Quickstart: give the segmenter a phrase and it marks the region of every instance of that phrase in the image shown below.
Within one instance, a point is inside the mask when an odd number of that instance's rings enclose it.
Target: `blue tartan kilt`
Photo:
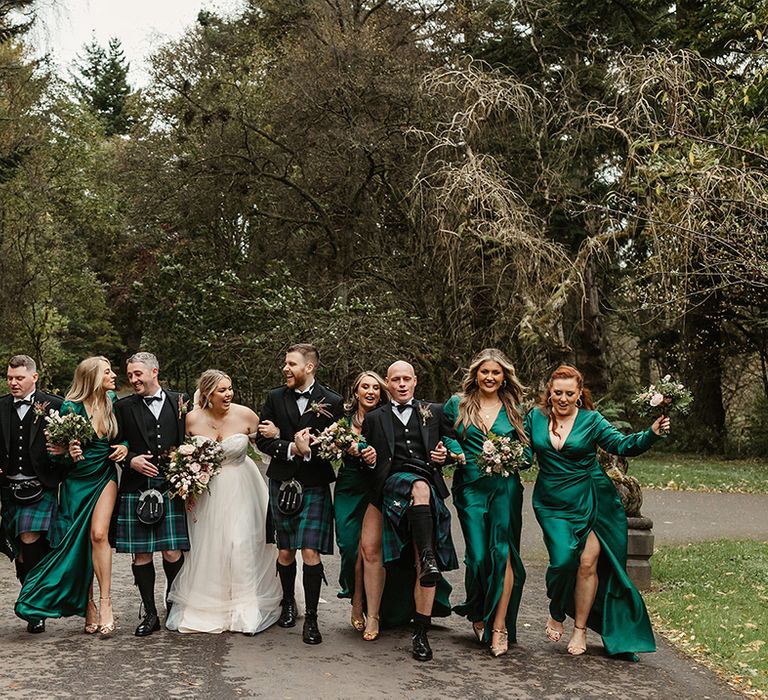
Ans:
[[[383,532],[382,537],[383,559],[385,565],[398,561],[412,543],[406,514],[411,502],[411,493],[414,481],[427,481],[422,477],[408,472],[398,472],[389,476],[385,482],[382,495]],[[434,486],[430,485],[431,495],[430,503],[434,519],[435,553],[438,565],[441,571],[455,570],[459,567],[451,532],[451,516],[442,498],[437,495]]]
[[[0,499],[2,503],[2,524],[9,540],[16,542],[22,533],[29,532],[47,532],[58,511],[57,494],[57,489],[43,488],[43,496],[37,503],[26,505],[20,505],[13,498],[10,489],[2,488],[0,492]]]
[[[278,548],[294,550],[305,548],[315,550],[322,554],[333,554],[334,534],[334,519],[333,504],[329,485],[317,486],[303,486],[304,501],[301,511],[293,516],[286,516],[280,513],[276,505],[281,484],[279,480],[269,479],[269,497],[271,524],[274,529],[274,541]]]
[[[164,494],[164,517],[154,525],[146,525],[140,522],[135,512],[141,492],[119,493],[115,517],[113,523],[113,534],[111,538],[117,553],[150,553],[160,551],[171,551],[175,550],[188,551],[190,547],[187,525],[185,503],[180,497],[171,498],[168,494]],[[150,480],[150,486],[162,491],[163,479]]]

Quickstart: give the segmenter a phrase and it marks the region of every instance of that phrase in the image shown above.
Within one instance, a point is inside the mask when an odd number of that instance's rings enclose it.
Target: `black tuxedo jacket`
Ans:
[[[135,394],[119,400],[114,404],[119,428],[119,435],[115,442],[127,441],[128,447],[128,453],[124,461],[120,481],[120,492],[127,492],[139,491],[146,488],[147,477],[141,474],[130,467],[131,459],[137,455],[153,453],[152,445],[155,441],[147,434],[145,416],[146,409],[141,396]],[[174,446],[180,445],[185,440],[186,422],[186,411],[179,411],[179,401],[186,402],[186,396],[178,392],[162,389],[166,396],[166,400],[176,417],[174,434],[168,437]]]
[[[66,475],[66,469],[52,460],[47,453],[44,430],[46,422],[44,417],[39,417],[33,414],[30,429],[29,447],[30,461],[32,467],[41,483],[50,488],[55,487]],[[7,467],[10,444],[11,421],[15,416],[14,397],[9,394],[0,398],[0,469],[4,472]],[[59,410],[63,402],[62,398],[36,390],[32,398],[33,403],[49,403],[45,410],[47,415],[50,410]],[[34,412],[34,404],[29,410]]]
[[[400,419],[394,415],[392,404],[388,403],[366,414],[362,428],[362,433],[369,445],[375,448],[377,456],[374,472],[374,482],[377,494],[381,494],[384,484],[392,469],[392,462],[395,446],[393,421]],[[413,409],[419,422],[421,436],[427,456],[434,450],[443,436],[454,436],[453,425],[445,417],[442,405],[413,399]],[[442,473],[442,467],[430,462],[429,466],[433,468],[434,485],[438,494],[444,499],[450,494]],[[422,410],[428,410],[431,415],[427,418],[422,418]]]
[[[310,428],[313,433],[318,433],[342,417],[344,410],[342,397],[316,381],[314,385],[305,412],[300,416],[294,390],[284,386],[270,391],[260,416],[260,420],[271,420],[281,432],[277,438],[269,439],[259,436],[256,441],[258,448],[270,457],[271,461],[267,471],[267,476],[280,481],[284,481],[295,478],[306,486],[316,486],[328,484],[335,480],[335,475],[331,464],[317,455],[317,447],[313,447],[311,459],[305,461],[301,456],[288,460],[288,449],[295,433],[304,428]],[[327,404],[326,410],[332,417],[317,414],[309,409],[314,402]]]

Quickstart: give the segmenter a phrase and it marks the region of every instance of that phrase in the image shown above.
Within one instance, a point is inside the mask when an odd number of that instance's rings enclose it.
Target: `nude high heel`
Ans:
[[[99,629],[99,614],[94,599],[88,599],[84,629],[84,633],[89,634],[95,634]],[[88,614],[91,609],[94,611],[96,622],[89,622]]]
[[[490,648],[490,652],[492,656],[497,657],[507,653],[508,649],[508,633],[506,629],[497,629],[495,628],[492,630],[493,634],[499,635],[498,643],[496,644],[491,643]]]

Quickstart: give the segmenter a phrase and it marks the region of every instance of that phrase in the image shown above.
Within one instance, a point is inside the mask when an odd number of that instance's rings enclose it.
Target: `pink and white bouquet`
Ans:
[[[177,495],[191,504],[200,495],[209,488],[210,480],[220,471],[223,459],[223,450],[219,442],[203,436],[191,436],[169,454],[169,463],[165,471],[167,478],[171,485],[169,493],[172,497]]]
[[[637,394],[633,401],[638,407],[639,413],[644,416],[670,415],[672,413],[687,414],[690,410],[693,399],[691,392],[680,383],[675,382],[668,373],[661,381],[651,385],[643,391]]]
[[[324,429],[316,438],[316,442],[319,446],[318,456],[330,462],[337,470],[341,464],[344,455],[350,447],[359,443],[362,439],[360,435],[353,430],[350,418],[344,417]]]
[[[488,432],[482,448],[482,452],[477,455],[476,461],[479,469],[486,474],[507,477],[519,470],[523,463],[524,446],[520,441],[506,436],[501,436]]]

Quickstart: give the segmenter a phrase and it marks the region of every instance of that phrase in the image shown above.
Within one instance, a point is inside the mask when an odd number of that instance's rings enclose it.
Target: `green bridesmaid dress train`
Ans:
[[[107,458],[111,451],[109,438],[97,438],[84,448],[82,461],[74,462],[64,458],[70,467],[66,477],[60,487],[60,503],[58,513],[50,531],[52,549],[27,575],[15,606],[17,616],[31,622],[47,618],[56,618],[76,615],[84,617],[89,596],[89,588],[93,578],[93,566],[91,556],[90,526],[92,513],[101,494],[110,481],[117,481],[116,465]],[[74,412],[87,417],[83,403],[65,401],[59,413]]]
[[[522,523],[523,486],[518,473],[505,477],[498,475],[486,475],[479,470],[475,457],[481,453],[486,434],[471,424],[465,432],[461,423],[456,430],[457,439],[444,437],[443,442],[451,453],[464,453],[467,464],[458,466],[454,475],[452,493],[465,541],[465,579],[466,601],[454,607],[455,612],[466,617],[472,622],[485,622],[484,641],[490,642],[495,612],[501,595],[508,557],[514,576],[513,588],[507,611],[506,624],[510,642],[516,642],[516,624],[526,573],[519,554]],[[502,407],[491,429],[494,434],[518,439],[515,431]],[[454,425],[458,414],[459,396],[452,396],[443,408],[447,419]]]
[[[651,625],[643,599],[626,573],[627,543],[627,519],[617,491],[598,463],[596,447],[620,456],[634,456],[643,453],[661,438],[650,429],[625,436],[597,411],[579,409],[572,429],[559,451],[551,444],[547,416],[537,407],[526,416],[525,427],[538,462],[539,472],[533,494],[533,507],[542,530],[550,561],[546,576],[547,594],[550,600],[550,614],[554,620],[562,621],[575,615],[574,592],[579,561],[590,531],[594,532],[601,546],[598,568],[598,589],[587,623],[589,628],[601,635],[606,652],[610,655],[631,655],[637,652],[654,652],[656,647]]]

